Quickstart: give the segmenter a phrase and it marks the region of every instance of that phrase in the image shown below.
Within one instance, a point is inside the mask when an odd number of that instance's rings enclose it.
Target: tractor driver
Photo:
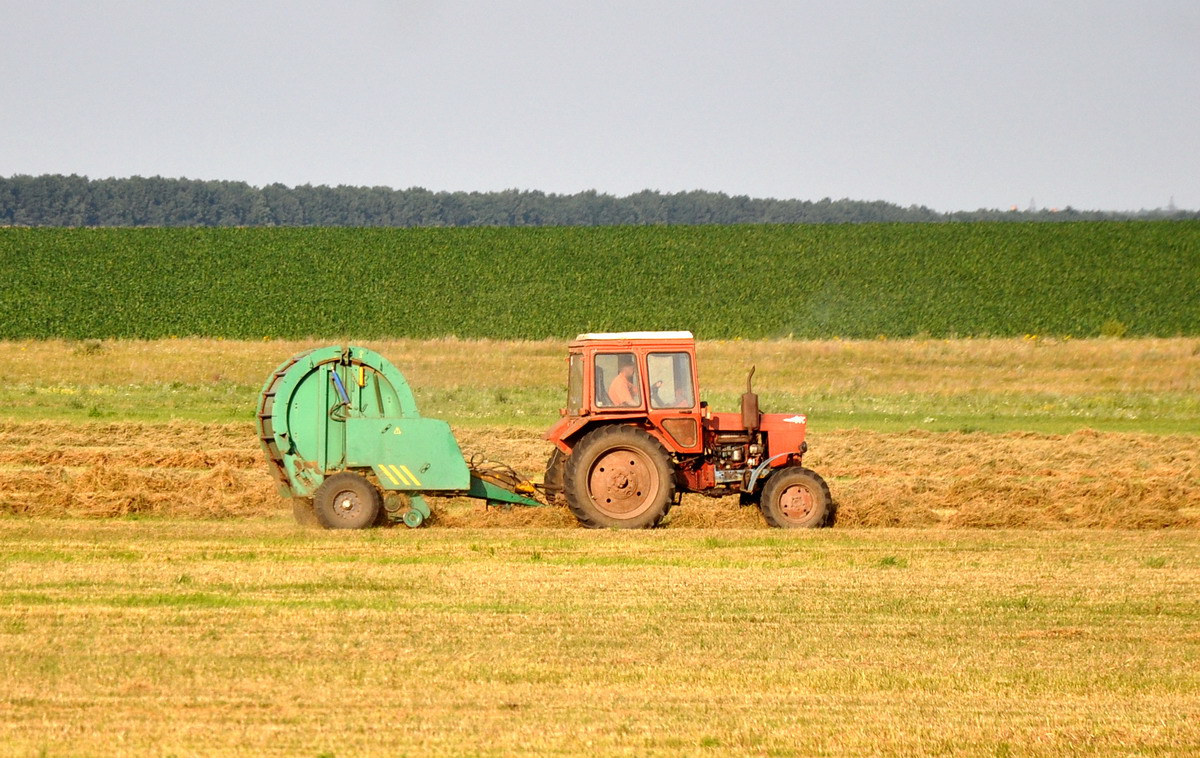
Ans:
[[[632,360],[622,358],[619,364],[618,372],[609,385],[607,392],[609,399],[613,405],[629,407],[642,405],[634,377],[635,373],[635,367]]]

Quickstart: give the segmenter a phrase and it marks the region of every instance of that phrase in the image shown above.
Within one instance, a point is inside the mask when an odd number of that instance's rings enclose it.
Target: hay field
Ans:
[[[814,434],[807,463],[828,478],[839,507],[839,527],[1163,528],[1200,526],[1200,443],[1192,436],[1083,432],[1066,435],[908,432],[891,433],[849,429]],[[171,516],[197,518],[266,516],[287,511],[291,506],[275,494],[250,424],[209,424],[181,421],[164,424],[45,422],[0,422],[0,513],[42,517]],[[463,427],[455,430],[464,451],[485,453],[531,475],[539,474],[550,450],[538,431],[514,427]],[[532,526],[574,528],[576,524],[564,508],[489,510],[473,500],[433,498],[434,527]],[[755,509],[740,508],[735,497],[718,500],[688,494],[666,521],[667,528],[716,527],[766,528]]]
[[[757,362],[764,407],[811,414],[809,464],[826,475],[841,509],[836,529],[799,533],[769,530],[751,508],[690,496],[652,533],[581,530],[562,509],[486,509],[473,500],[435,499],[431,528],[335,533],[298,528],[270,485],[250,416],[261,380],[280,360],[310,343],[197,341],[6,342],[0,385],[0,755],[769,755],[1192,756],[1200,748],[1200,339],[1054,342],[1050,340],[701,343],[702,378],[715,407],[734,408],[746,365]],[[536,474],[548,454],[540,433],[562,401],[562,344],[441,341],[374,343],[416,386],[423,413],[450,419],[463,446]]]
[[[861,755],[1191,756],[1200,751],[1200,546],[1196,531],[829,530],[801,533],[732,529],[619,532],[516,530],[382,530],[345,534],[303,530],[281,519],[116,521],[4,518],[0,520],[0,755],[634,755]]]
[[[735,408],[747,365],[758,365],[756,388],[765,409],[807,412],[810,418],[810,464],[829,479],[840,508],[840,526],[1049,527],[1159,528],[1200,526],[1200,339],[1054,341],[1032,336],[1019,340],[816,342],[701,342],[698,349],[703,387],[715,408]],[[0,512],[26,515],[239,517],[274,514],[286,507],[272,491],[252,430],[253,405],[263,378],[284,358],[313,344],[190,339],[153,341],[11,342],[0,345],[10,357],[0,369]],[[505,462],[532,476],[539,475],[550,449],[539,437],[563,401],[564,348],[560,342],[404,341],[370,344],[399,365],[416,391],[424,414],[450,419],[464,448]],[[437,525],[572,526],[563,511],[486,511],[472,501],[435,500]],[[762,527],[758,514],[731,502],[688,496],[667,525]]]

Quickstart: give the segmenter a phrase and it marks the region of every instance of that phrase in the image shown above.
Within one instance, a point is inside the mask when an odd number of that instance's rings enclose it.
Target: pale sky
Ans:
[[[1193,0],[734,2],[406,2],[0,1],[0,176],[49,173],[243,180],[255,184],[343,184],[457,190],[535,189],[560,193],[706,190],[775,198],[883,200],[944,210],[1038,206],[1117,210],[1163,207],[1200,208],[1200,2]]]

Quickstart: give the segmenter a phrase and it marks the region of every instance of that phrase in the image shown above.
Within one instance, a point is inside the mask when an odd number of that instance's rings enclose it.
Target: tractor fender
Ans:
[[[601,417],[591,418],[583,417],[572,419],[567,423],[560,422],[546,434],[546,438],[554,441],[556,446],[566,455],[570,455],[574,448],[583,437],[599,427],[614,425],[627,425],[642,429],[660,443],[666,450],[671,451],[676,444],[651,424],[644,423],[645,416],[632,414],[628,417]]]
[[[759,479],[766,479],[772,473],[768,470],[775,461],[792,456],[797,456],[796,451],[788,451],[771,456],[764,460],[752,470],[750,477],[747,483],[745,491],[749,493],[755,492]]]

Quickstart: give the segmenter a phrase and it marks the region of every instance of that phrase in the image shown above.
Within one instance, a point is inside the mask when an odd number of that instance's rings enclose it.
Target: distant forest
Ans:
[[[1152,218],[1200,218],[1200,212],[1166,209],[1120,212],[1066,209],[986,210],[940,213],[923,206],[904,207],[883,201],[771,199],[702,191],[669,193],[647,190],[624,197],[588,191],[568,195],[514,189],[494,192],[435,192],[417,187],[399,190],[384,187],[251,185],[243,182],[139,177],[94,180],[76,175],[15,176],[0,179],[0,226],[105,227],[227,227],[240,226],[407,227],[679,225],[978,221],[982,220],[1053,221]]]

